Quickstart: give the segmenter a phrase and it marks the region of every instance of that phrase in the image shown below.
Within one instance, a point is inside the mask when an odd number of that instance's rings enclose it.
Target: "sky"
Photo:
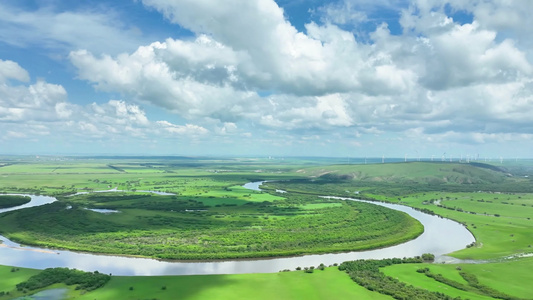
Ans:
[[[429,157],[531,158],[533,146],[533,38],[532,0],[422,0],[404,1],[382,0],[224,0],[123,0],[119,1],[3,0],[0,4],[0,154],[59,155],[170,155],[203,156],[257,156],[406,157],[410,159]]]

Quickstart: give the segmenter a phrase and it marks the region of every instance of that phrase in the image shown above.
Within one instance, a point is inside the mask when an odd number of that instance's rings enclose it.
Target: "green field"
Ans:
[[[384,268],[383,271],[386,275],[396,278],[400,278],[403,282],[419,287],[430,290],[444,292],[453,297],[458,297],[474,299],[492,299],[492,298],[475,292],[460,290],[435,280],[417,272],[418,269],[426,267],[430,269],[432,273],[439,274],[449,279],[468,286],[468,284],[458,273],[465,272],[471,274],[475,274],[481,284],[487,286],[516,298],[525,299],[533,299],[533,293],[529,283],[533,278],[531,271],[533,267],[533,257],[497,263],[445,265],[440,264],[406,265],[395,265]]]
[[[175,299],[179,294],[179,299],[281,299],[392,299],[392,298],[378,293],[369,291],[354,284],[347,275],[334,268],[328,268],[323,271],[316,271],[310,275],[302,271],[284,272],[269,274],[206,275],[202,276],[163,276],[141,277],[115,277],[104,287],[75,299]]]
[[[533,170],[531,162],[504,165],[418,162],[365,165],[332,165],[338,161],[301,159],[278,161],[255,159],[200,159],[178,158],[78,159],[70,158],[63,161],[5,161],[0,169],[0,192],[37,193],[58,196],[59,201],[53,204],[0,215],[0,232],[11,239],[37,245],[98,252],[189,259],[275,256],[363,249],[396,243],[416,236],[421,230],[410,218],[373,205],[322,199],[319,195],[343,196],[400,203],[456,220],[466,225],[476,238],[476,244],[450,255],[466,259],[490,259],[491,263],[450,265],[424,264],[400,264],[381,268],[382,274],[418,288],[464,299],[491,299],[504,296],[519,299],[533,299],[529,286],[533,258],[505,259],[509,256],[533,253],[533,186],[528,171]],[[70,297],[85,299],[173,299],[177,293],[184,299],[242,299],[246,298],[291,299],[393,299],[366,289],[352,281],[348,275],[332,268],[310,274],[299,271],[264,274],[191,276],[114,277],[103,287],[83,295],[70,287]],[[10,272],[11,267],[3,267],[8,279],[0,281],[5,290],[37,271]],[[270,180],[262,186],[264,192],[255,192],[240,187],[247,181]],[[124,193],[101,193],[64,197],[75,192],[106,190],[113,188],[128,191]],[[161,196],[139,192],[143,190],[174,192],[175,196]],[[120,213],[100,214],[84,208],[117,209]],[[429,274],[437,274],[443,283],[416,271],[427,267]],[[182,255],[177,257],[172,250],[159,248],[163,244],[171,245]],[[145,253],[132,245],[144,243]],[[50,224],[45,229],[37,224]],[[275,190],[288,191],[284,195]]]
[[[0,292],[4,291],[5,292],[11,291],[15,285],[26,280],[32,276],[40,272],[39,270],[30,269],[24,268],[18,268],[6,266],[0,266]]]

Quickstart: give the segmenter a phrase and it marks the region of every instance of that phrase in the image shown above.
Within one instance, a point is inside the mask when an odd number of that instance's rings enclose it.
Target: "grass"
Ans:
[[[431,210],[438,214],[465,223],[478,240],[475,246],[450,254],[458,258],[485,259],[497,260],[510,255],[533,252],[533,191],[530,179],[526,177],[529,166],[509,165],[510,170],[522,175],[511,177],[497,170],[503,165],[481,165],[419,162],[365,165],[328,165],[340,161],[328,160],[316,162],[300,159],[291,161],[252,159],[209,160],[205,159],[132,159],[117,159],[34,162],[7,164],[0,168],[0,190],[7,192],[25,192],[57,195],[86,189],[103,190],[113,187],[126,190],[155,190],[176,192],[178,198],[191,199],[206,206],[216,221],[225,222],[263,220],[263,223],[251,223],[245,226],[261,234],[272,222],[288,222],[292,216],[266,214],[250,207],[265,202],[284,208],[293,207],[309,222],[323,215],[322,211],[342,208],[341,203],[321,203],[305,200],[286,203],[287,194],[274,193],[275,188],[285,190],[292,194],[332,195],[373,198]],[[83,299],[174,299],[178,294],[184,299],[264,299],[346,299],[392,299],[386,296],[369,291],[352,282],[345,273],[330,268],[311,274],[300,272],[285,272],[273,274],[250,274],[195,276],[115,277],[104,288],[82,295],[71,289],[71,297]],[[476,275],[480,283],[515,297],[533,298],[529,287],[532,279],[533,257],[516,260],[481,264],[460,264],[462,271]],[[156,201],[149,198],[111,202],[124,213],[112,215],[102,215],[86,211],[87,230],[106,224],[118,228],[134,224],[161,229],[165,222],[175,217],[175,212],[153,208],[162,205],[177,205],[171,197]],[[416,272],[419,267],[428,266],[433,274],[441,274],[446,278],[467,285],[456,269],[457,265],[406,265],[383,268],[383,272],[403,282],[456,297],[475,299],[491,299],[475,292],[459,290]],[[7,288],[35,270],[10,273],[11,267],[0,267],[0,290]],[[267,184],[270,192],[256,193],[240,187],[243,183],[257,180],[279,180]],[[80,196],[78,203],[94,207],[108,207],[110,202],[89,201]],[[199,239],[203,242],[209,242],[213,232]],[[22,231],[14,234],[24,239],[27,232]],[[193,212],[203,218],[210,217],[204,212]],[[89,238],[80,233],[74,236],[81,240]],[[237,206],[241,210],[240,215],[233,214]],[[130,231],[134,235],[142,235],[143,231]],[[8,230],[14,223],[0,227]],[[43,214],[51,222],[53,215]],[[144,201],[146,207],[137,207]]]
[[[531,271],[533,267],[533,257],[495,263],[446,265],[433,264],[411,265],[407,264],[390,266],[382,269],[385,274],[392,277],[397,278],[406,283],[429,290],[443,292],[451,296],[474,299],[493,299],[476,293],[462,291],[429,278],[423,274],[415,272],[417,269],[427,267],[435,274],[441,274],[445,277],[464,284],[468,284],[459,274],[458,267],[464,272],[476,275],[480,283],[507,294],[518,298],[531,299],[533,295],[531,291],[530,283],[533,278]]]
[[[533,280],[533,275],[531,271],[533,268],[533,257],[529,257],[510,261],[486,264],[460,264],[462,270],[469,273],[476,274],[481,284],[486,285],[510,295],[517,297],[529,299],[533,299],[533,293],[530,284]]]
[[[431,291],[444,293],[452,297],[460,297],[466,299],[493,299],[493,298],[475,293],[460,290],[439,282],[420,273],[415,272],[418,268],[429,267],[433,273],[441,274],[446,277],[466,284],[466,282],[460,277],[455,269],[456,266],[445,266],[430,264],[404,264],[402,265],[395,265],[384,268],[382,270],[386,275],[391,277],[396,278],[405,283],[413,286]]]
[[[472,165],[433,163],[398,163],[381,165],[339,166],[338,174],[353,174],[347,178],[322,176],[318,179],[268,183],[272,189],[281,189],[296,193],[358,197],[398,203],[421,209],[430,210],[437,214],[457,221],[466,225],[476,238],[476,246],[453,253],[452,256],[465,259],[495,259],[516,254],[533,252],[533,206],[533,193],[525,193],[520,191],[530,189],[531,185],[528,179],[509,177],[504,173]],[[450,178],[450,172],[454,172],[468,181],[451,180],[447,183],[432,183],[431,178]],[[311,168],[315,171],[335,170],[336,166]],[[494,177],[504,180],[493,184],[486,184]],[[398,172],[390,176],[389,172]],[[370,176],[359,176],[364,173]],[[377,179],[385,181],[376,182]]]
[[[263,299],[267,300],[275,299],[392,299],[391,297],[367,290],[353,283],[346,274],[332,267],[309,274],[300,271],[284,272],[269,274],[206,275],[200,276],[164,276],[142,277],[113,277],[109,283],[104,287],[79,297],[74,295],[75,299],[176,299],[178,294],[180,299],[192,300],[197,299]]]
[[[401,198],[402,202],[414,207],[429,209],[442,216],[464,223],[476,238],[477,243],[475,247],[469,248],[455,252],[452,256],[464,259],[493,259],[521,253],[533,252],[533,220],[527,218],[533,217],[533,208],[516,204],[502,204],[510,198],[516,201],[523,199],[527,200],[533,198],[531,194],[510,195],[504,194],[472,193],[448,193],[437,192],[433,193],[415,194]],[[428,204],[432,199],[442,199],[441,203],[449,208],[440,207],[434,204]],[[482,213],[497,214],[500,216],[474,214],[468,213],[471,211]],[[458,208],[464,211],[457,210]]]
[[[39,270],[6,266],[0,266],[0,292],[3,291],[5,292],[13,290],[16,284],[25,281],[32,276],[37,274],[41,271]],[[13,272],[12,270],[17,270]]]

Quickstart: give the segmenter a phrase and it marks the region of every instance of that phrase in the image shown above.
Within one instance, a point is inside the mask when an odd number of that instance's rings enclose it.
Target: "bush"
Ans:
[[[80,271],[75,269],[61,268],[49,268],[31,277],[26,281],[15,285],[18,291],[26,290],[30,291],[43,288],[58,283],[63,283],[67,285],[72,285],[77,284],[76,289],[81,289],[91,291],[105,285],[110,279],[109,275],[99,273],[97,271],[93,273]]]

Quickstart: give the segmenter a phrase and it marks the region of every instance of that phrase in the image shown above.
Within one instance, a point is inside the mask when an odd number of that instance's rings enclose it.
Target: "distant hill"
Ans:
[[[300,173],[306,174],[310,177],[318,178],[329,180],[379,182],[409,183],[452,184],[479,184],[502,183],[508,178],[508,174],[501,169],[495,166],[477,163],[473,164],[438,162],[409,162],[405,163],[393,163],[361,165],[336,165],[321,167],[308,168],[297,171]]]

